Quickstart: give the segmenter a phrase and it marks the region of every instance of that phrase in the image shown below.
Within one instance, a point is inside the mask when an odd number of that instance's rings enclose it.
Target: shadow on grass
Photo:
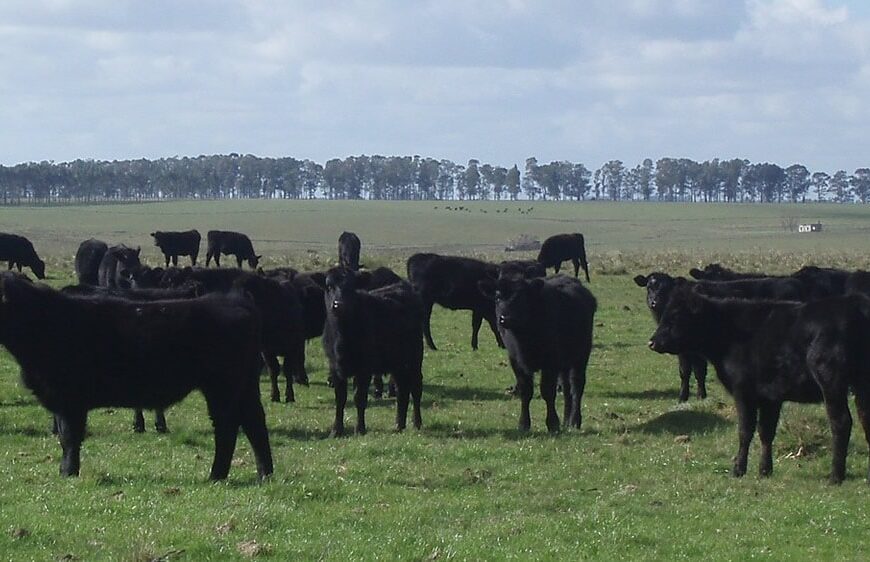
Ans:
[[[424,383],[423,392],[423,402],[435,400],[436,401],[452,400],[463,401],[483,400],[488,401],[505,401],[509,400],[513,397],[506,392],[488,388],[474,387],[461,387],[447,386],[429,383]]]
[[[651,389],[639,391],[612,391],[601,393],[600,396],[606,398],[645,399],[672,399],[676,400],[679,394],[679,389]]]
[[[665,413],[636,427],[636,429],[644,433],[659,434],[671,434],[675,435],[703,433],[732,426],[724,417],[713,413],[684,410]]]

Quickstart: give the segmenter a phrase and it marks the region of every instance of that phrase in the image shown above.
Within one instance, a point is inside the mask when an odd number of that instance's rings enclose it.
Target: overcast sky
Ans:
[[[595,168],[612,158],[634,165],[646,157],[743,158],[829,171],[870,166],[870,2],[863,0],[432,0],[287,1],[259,0],[1,0],[0,5],[0,164],[45,160],[149,158],[234,152],[324,160],[358,154],[421,155],[464,162],[471,158],[509,166],[533,155],[543,162],[567,159]]]

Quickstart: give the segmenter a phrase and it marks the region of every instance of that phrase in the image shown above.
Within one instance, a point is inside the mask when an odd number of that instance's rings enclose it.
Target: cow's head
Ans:
[[[698,350],[704,330],[705,313],[711,305],[709,301],[692,290],[691,286],[685,285],[676,288],[672,293],[660,317],[658,327],[651,337],[648,343],[649,348],[659,353],[676,354]]]
[[[252,269],[256,269],[258,267],[259,263],[259,262],[262,257],[261,255],[253,255],[247,259],[247,261],[249,265]]]
[[[675,278],[665,273],[659,272],[653,272],[648,275],[638,275],[634,277],[634,281],[638,286],[647,288],[647,306],[654,315],[658,316],[662,313],[668,302],[671,293],[676,287],[685,283],[685,279],[680,277]]]
[[[358,297],[357,291],[359,284],[358,274],[350,269],[338,267],[329,270],[326,275],[325,280],[325,285],[324,300],[328,313],[339,316],[345,314],[355,306]]]
[[[514,330],[528,325],[532,315],[537,297],[545,283],[542,278],[526,279],[520,276],[509,276],[500,278],[495,281],[491,279],[484,279],[478,282],[478,288],[486,296],[495,301],[495,312],[498,324],[502,328],[508,330]]]
[[[688,272],[692,278],[699,280],[726,280],[732,278],[732,272],[719,264],[720,263],[711,263],[704,267],[704,269],[693,268]]]
[[[36,277],[41,280],[45,279],[45,262],[39,258],[36,258],[30,267]]]

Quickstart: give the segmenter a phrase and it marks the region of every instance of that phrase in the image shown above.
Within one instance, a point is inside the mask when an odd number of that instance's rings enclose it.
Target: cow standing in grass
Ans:
[[[200,233],[196,229],[182,232],[170,231],[157,231],[150,234],[154,239],[155,246],[159,247],[164,255],[165,261],[165,267],[169,267],[170,259],[173,266],[178,266],[178,256],[189,256],[191,260],[191,265],[196,266],[197,257],[200,249],[201,237]]]
[[[543,243],[539,252],[537,259],[545,268],[553,267],[558,274],[562,263],[570,260],[574,267],[575,277],[579,277],[579,270],[582,265],[587,282],[590,281],[584,236],[578,232],[570,234],[560,234],[549,237]]]
[[[241,268],[243,261],[247,261],[248,265],[253,269],[256,269],[262,256],[255,254],[251,240],[247,235],[238,232],[212,230],[207,232],[207,251],[206,266],[207,268],[213,258],[216,265],[220,268],[220,257],[222,254],[227,255],[235,255],[237,262],[237,267]]]
[[[783,402],[815,403],[824,401],[833,437],[831,483],[841,483],[845,476],[846,457],[852,424],[847,395],[852,391],[866,439],[870,445],[870,337],[870,300],[858,295],[828,298],[807,303],[712,298],[701,295],[689,285],[675,288],[648,346],[658,353],[699,353],[712,363],[722,384],[734,398],[738,416],[739,445],[733,468],[734,476],[743,476],[746,472],[749,446],[757,427],[761,444],[760,476],[769,476],[773,470],[772,448]]]
[[[478,334],[484,319],[488,322],[499,346],[504,347],[496,324],[494,303],[479,292],[478,285],[481,280],[498,278],[499,270],[497,265],[470,258],[454,256],[445,256],[429,253],[419,253],[411,256],[407,261],[407,278],[422,298],[424,309],[424,335],[430,349],[437,350],[431,332],[431,313],[435,303],[452,310],[472,310],[472,332],[471,343],[472,349],[478,349]]]
[[[8,274],[0,276],[0,341],[21,366],[22,380],[43,406],[56,416],[63,455],[59,470],[63,476],[78,476],[80,469],[80,452],[90,409],[113,407],[163,409],[185,398],[193,389],[202,391],[214,429],[215,453],[209,478],[216,480],[227,478],[240,426],[252,444],[260,478],[273,472],[271,451],[259,389],[260,351],[259,317],[254,304],[242,296],[210,296],[192,300],[140,302],[119,298],[93,299],[66,295],[47,287],[39,287]]]
[[[423,336],[422,332],[423,308],[419,297],[408,283],[404,281],[378,289],[367,291],[359,288],[356,272],[343,268],[334,268],[327,273],[325,297],[327,316],[323,339],[324,349],[328,357],[333,378],[336,408],[331,435],[340,437],[344,432],[344,414],[347,398],[348,381],[353,379],[356,385],[354,401],[357,411],[356,433],[366,434],[365,410],[367,406],[370,381],[374,375],[391,374],[397,387],[396,429],[400,431],[406,427],[409,400],[413,399],[413,424],[418,429],[422,423],[420,407],[422,391]]]
[[[487,279],[479,284],[480,291],[489,298],[494,299],[499,331],[507,349],[510,362],[516,378],[516,392],[521,400],[521,411],[518,426],[521,431],[528,431],[531,426],[529,407],[533,393],[533,374],[541,371],[540,390],[547,407],[546,425],[550,432],[559,432],[560,422],[555,405],[557,383],[561,382],[565,398],[563,421],[566,427],[580,428],[582,422],[581,403],[586,381],[586,371],[592,347],[593,321],[597,306],[596,299],[578,280],[562,276],[528,279],[518,276],[507,276],[497,280]]]
[[[31,242],[25,237],[14,234],[0,233],[0,261],[8,261],[8,268],[10,271],[13,267],[17,267],[17,271],[21,273],[23,265],[29,267],[38,279],[45,279],[45,263],[37,254]]]

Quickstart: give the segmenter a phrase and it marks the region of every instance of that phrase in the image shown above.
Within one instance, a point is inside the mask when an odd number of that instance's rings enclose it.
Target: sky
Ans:
[[[539,161],[570,160],[594,169],[615,158],[633,166],[645,158],[682,157],[698,160],[737,157],[830,171],[870,166],[870,2],[863,0],[354,0],[345,1],[195,0],[5,0],[0,3],[0,164],[83,158],[103,160],[236,153],[329,160],[358,154],[419,155],[465,163],[470,158],[511,167],[534,155]]]

